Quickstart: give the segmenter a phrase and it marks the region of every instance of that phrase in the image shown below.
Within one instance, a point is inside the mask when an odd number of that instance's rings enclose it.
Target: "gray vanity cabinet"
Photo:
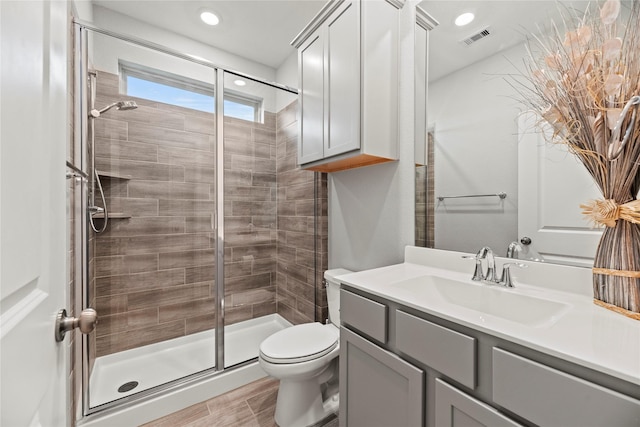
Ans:
[[[435,392],[435,403],[434,407],[435,419],[435,425],[439,427],[519,427],[521,425],[510,419],[505,416],[492,407],[471,397],[440,379],[436,379]]]
[[[391,353],[343,327],[341,334],[340,372],[345,374],[340,377],[340,390],[341,408],[339,413],[341,426],[358,427],[411,427],[423,425],[424,384],[424,372]]]
[[[344,285],[341,289],[340,421],[341,427],[409,426],[422,427],[474,427],[555,426],[580,427],[640,427],[640,387],[591,369],[534,350],[507,340],[402,305],[390,300]]]
[[[640,401],[596,384],[498,348],[492,349],[493,372],[493,391],[492,400],[502,406],[539,425],[636,427],[640,426]]]

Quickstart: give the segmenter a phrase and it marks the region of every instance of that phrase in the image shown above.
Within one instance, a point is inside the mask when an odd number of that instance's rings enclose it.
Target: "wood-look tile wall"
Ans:
[[[426,247],[427,233],[426,203],[427,201],[426,194],[427,184],[426,180],[427,172],[427,165],[415,166],[415,245],[419,247]]]
[[[96,168],[104,174],[102,181],[111,218],[106,232],[93,236],[90,252],[91,299],[101,316],[96,332],[93,355],[101,356],[213,328],[215,324],[215,135],[215,117],[211,114],[135,98],[139,108],[128,111],[110,110],[94,121],[96,132]],[[277,114],[265,112],[264,124],[225,117],[224,142],[225,228],[225,319],[227,325],[277,312],[294,323],[326,318],[326,297],[321,284],[327,261],[327,203],[326,176],[296,169],[297,125],[297,101]],[[123,98],[118,93],[118,76],[98,71],[96,106],[101,107]],[[314,224],[314,197],[318,198],[319,219]],[[128,218],[115,218],[113,214],[126,214]],[[314,243],[314,232],[317,228],[318,236]]]
[[[327,317],[327,305],[326,294],[322,285],[322,276],[327,267],[327,223],[327,179],[325,174],[301,170],[297,167],[298,113],[298,104],[296,100],[277,114],[277,146],[278,208],[277,283],[277,312],[291,322],[295,324],[317,320],[323,322]]]
[[[276,115],[266,111],[263,124],[225,117],[224,127],[224,183],[225,217],[224,221],[225,241],[225,321],[226,325],[276,312],[275,259],[277,238],[276,197]]]
[[[416,182],[416,196],[415,201],[416,205],[415,214],[415,246],[433,248],[435,245],[435,200],[434,181],[435,177],[434,170],[434,133],[429,131],[427,148],[428,161],[426,166],[417,166],[415,178]]]

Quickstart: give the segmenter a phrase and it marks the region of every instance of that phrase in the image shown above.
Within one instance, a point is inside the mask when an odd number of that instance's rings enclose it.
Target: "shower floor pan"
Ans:
[[[97,358],[90,379],[89,393],[91,407],[95,407],[213,367],[215,358],[215,330],[210,330]],[[258,357],[260,343],[268,336],[291,325],[287,320],[276,314],[273,314],[237,323],[225,328],[225,366],[231,366]]]

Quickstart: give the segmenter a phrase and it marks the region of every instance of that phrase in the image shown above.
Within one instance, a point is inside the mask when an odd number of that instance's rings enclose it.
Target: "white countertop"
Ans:
[[[640,322],[595,305],[590,292],[591,287],[590,270],[579,268],[536,263],[530,265],[532,272],[525,274],[523,269],[516,278],[516,289],[508,289],[470,281],[473,271],[473,261],[460,261],[460,253],[408,247],[404,263],[338,276],[339,282],[418,310],[574,363],[640,385]],[[412,278],[419,282],[422,276],[437,276],[465,282],[473,286],[490,286],[496,290],[491,292],[508,292],[566,304],[560,314],[531,326],[497,317],[458,305],[425,288],[417,293],[397,285]],[[505,260],[499,258],[496,265],[501,266]],[[425,280],[425,286],[432,286]],[[536,285],[529,284],[531,279]]]

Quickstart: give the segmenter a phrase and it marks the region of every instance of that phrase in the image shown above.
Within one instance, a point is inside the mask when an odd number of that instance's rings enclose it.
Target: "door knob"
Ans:
[[[57,342],[61,342],[64,339],[66,332],[70,331],[78,327],[83,334],[87,334],[93,331],[97,322],[97,313],[93,308],[88,308],[83,310],[78,317],[68,317],[65,309],[60,309],[56,317],[55,332],[55,338]]]

